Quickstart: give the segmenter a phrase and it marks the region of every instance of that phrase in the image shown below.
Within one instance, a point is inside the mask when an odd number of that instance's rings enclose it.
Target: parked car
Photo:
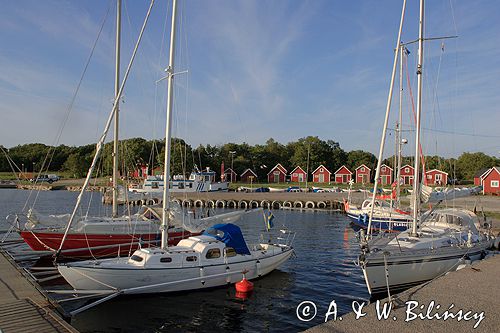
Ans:
[[[31,178],[30,181],[31,182],[47,182],[50,184],[56,181],[60,180],[60,177],[54,174],[50,174],[46,175],[47,174],[42,174],[35,178]]]
[[[259,187],[261,188],[257,188],[253,191],[256,192],[270,192],[270,189],[266,187]]]
[[[301,187],[295,186],[290,186],[292,187],[288,187],[286,190],[286,192],[301,192],[303,191],[299,188]]]

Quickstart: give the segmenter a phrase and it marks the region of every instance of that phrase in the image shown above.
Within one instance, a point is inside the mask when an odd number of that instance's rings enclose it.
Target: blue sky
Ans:
[[[185,138],[190,145],[235,143],[263,144],[270,136],[283,144],[310,135],[339,142],[344,150],[361,149],[378,153],[402,1],[285,0],[263,1],[242,0],[181,1],[180,27],[176,71],[190,71],[176,77],[176,87],[174,135]],[[96,142],[111,107],[113,95],[114,49],[114,1],[16,1],[0,0],[0,111],[1,119],[0,144],[9,147],[19,144],[35,142],[79,145]],[[500,3],[496,1],[471,1],[433,0],[426,3],[426,37],[458,35],[457,39],[447,39],[442,52],[441,42],[430,42],[425,45],[424,84],[423,147],[427,154],[457,156],[466,151],[480,151],[500,157],[500,45],[497,40],[500,30]],[[170,2],[157,0],[146,33],[124,94],[121,119],[122,137],[162,137],[164,130],[165,81],[156,83],[167,63]],[[148,1],[124,0],[123,23],[122,66],[124,70],[148,6]],[[57,135],[99,29],[105,17],[104,29],[76,100],[59,140]],[[402,41],[417,39],[418,1],[409,0]],[[409,100],[405,97],[403,114],[405,133],[410,142],[404,154],[412,154]],[[413,94],[416,94],[415,73],[416,45],[411,45],[408,63]],[[390,127],[394,126],[398,102],[394,100]],[[392,154],[394,143],[390,135],[385,155]]]

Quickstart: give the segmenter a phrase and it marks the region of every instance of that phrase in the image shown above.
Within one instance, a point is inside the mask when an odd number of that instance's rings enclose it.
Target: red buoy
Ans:
[[[237,292],[242,293],[249,293],[253,291],[253,283],[249,281],[244,277],[243,278],[243,279],[235,284],[236,290]]]

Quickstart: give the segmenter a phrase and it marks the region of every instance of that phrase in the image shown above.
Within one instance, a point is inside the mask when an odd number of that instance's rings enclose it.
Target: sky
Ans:
[[[403,0],[356,1],[242,0],[180,0],[175,72],[174,136],[183,137],[190,145],[236,143],[263,144],[271,137],[283,144],[307,136],[337,141],[345,151],[361,149],[378,155]],[[96,142],[112,106],[114,87],[115,0],[18,1],[0,0],[0,144],[7,147],[28,143],[80,145]],[[456,157],[465,152],[481,151],[494,156],[500,156],[500,22],[500,1],[433,0],[426,2],[425,37],[459,36],[455,38],[426,42],[424,48],[422,143],[425,154]],[[168,61],[171,1],[156,0],[125,89],[120,109],[120,138],[143,137],[147,139],[164,137],[166,80],[162,80]],[[123,0],[121,73],[123,77],[150,1]],[[416,44],[409,45],[408,69],[404,70],[403,133],[410,143],[404,147],[404,155],[412,155],[414,130],[410,93],[416,95]],[[418,0],[408,0],[402,38],[405,43],[418,37]],[[389,128],[394,128],[399,107],[399,76],[398,72],[389,123]],[[390,129],[384,155],[392,155],[394,150],[394,132]],[[73,104],[71,103],[95,41],[96,46]]]

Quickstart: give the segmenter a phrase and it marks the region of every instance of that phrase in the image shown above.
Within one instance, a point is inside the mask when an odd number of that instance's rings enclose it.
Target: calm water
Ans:
[[[352,300],[364,301],[369,298],[360,269],[353,264],[359,252],[354,232],[350,229],[347,217],[337,213],[284,211],[275,211],[275,228],[283,224],[297,233],[294,244],[296,255],[274,272],[256,281],[254,293],[245,301],[236,298],[234,286],[179,294],[132,296],[115,299],[78,315],[71,322],[80,332],[194,332],[200,331],[213,332],[296,332],[321,323],[331,301],[336,300],[340,314],[349,312]],[[45,213],[65,213],[72,209],[77,194],[64,191],[40,192],[37,199],[36,210]],[[29,191],[11,190],[0,190],[0,217],[22,208],[28,197]],[[251,243],[257,240],[263,225],[262,216],[248,215],[239,222],[247,241]],[[318,310],[316,318],[308,322],[303,322],[296,318],[296,306],[304,300],[314,301]],[[100,195],[86,194],[83,206],[93,214],[109,212],[109,207],[100,205]],[[0,225],[0,230],[6,229],[7,225],[2,218]]]

